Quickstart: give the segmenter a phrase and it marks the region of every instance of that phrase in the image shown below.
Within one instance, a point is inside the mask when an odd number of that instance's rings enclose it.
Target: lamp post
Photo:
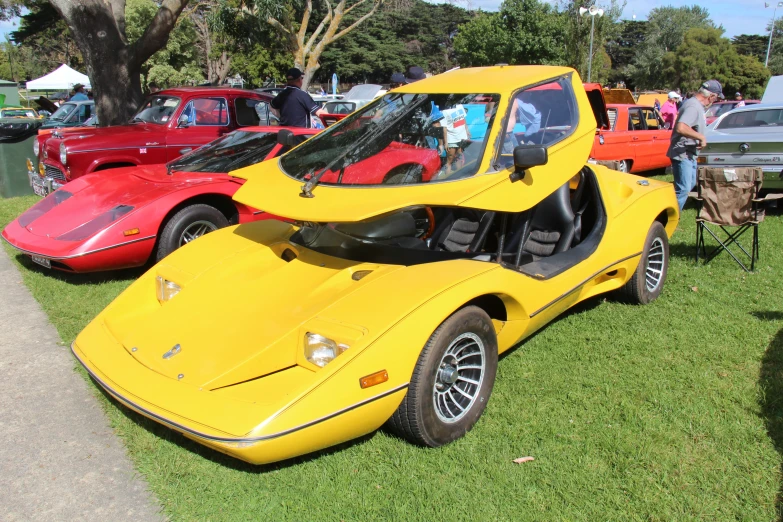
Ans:
[[[768,44],[767,52],[765,62],[765,67],[767,67],[770,53],[772,37],[774,32],[775,26],[775,21],[776,9],[779,7],[783,7],[783,2],[777,2],[773,10],[773,15],[772,24],[769,37]],[[770,6],[766,3],[765,3],[765,8]]]
[[[604,10],[596,7],[595,4],[589,8],[581,7],[579,9],[579,14],[584,17],[587,13],[591,18],[590,50],[589,51],[588,76],[588,82],[592,81],[591,80],[591,73],[593,53],[594,20],[596,15],[600,17],[604,15]],[[781,1],[780,4],[783,4]]]

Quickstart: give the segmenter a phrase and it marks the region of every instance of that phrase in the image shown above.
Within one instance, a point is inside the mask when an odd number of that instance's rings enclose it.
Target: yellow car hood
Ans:
[[[119,339],[135,359],[155,372],[194,386],[213,389],[264,375],[296,365],[304,332],[299,331],[300,326],[316,317],[319,311],[375,279],[403,267],[357,263],[319,255],[306,249],[300,249],[299,257],[289,262],[284,261],[271,249],[263,246],[246,250],[222,262],[219,269],[207,271],[184,285],[181,292],[145,318]],[[363,281],[354,281],[351,276],[358,270],[372,270],[372,276]],[[361,327],[342,326],[355,339],[362,336]],[[106,324],[112,329],[111,313]],[[248,328],[254,333],[248,337]]]

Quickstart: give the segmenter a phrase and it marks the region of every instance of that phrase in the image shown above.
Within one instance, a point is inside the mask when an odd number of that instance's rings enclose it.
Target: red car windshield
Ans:
[[[277,132],[261,132],[235,131],[171,162],[168,166],[169,171],[225,173],[252,165],[263,161],[269,154],[277,143]],[[309,136],[298,136],[303,140]]]
[[[155,96],[148,97],[135,116],[132,118],[131,123],[143,123],[164,124],[168,122],[181,102],[180,98],[169,96]]]

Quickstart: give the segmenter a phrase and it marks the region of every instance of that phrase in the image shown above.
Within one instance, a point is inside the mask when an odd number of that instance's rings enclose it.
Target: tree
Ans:
[[[757,35],[744,34],[733,37],[732,39],[732,43],[739,54],[748,56],[752,56],[763,62],[765,60],[768,38],[767,36]]]
[[[608,39],[605,45],[605,50],[611,61],[611,65],[612,69],[609,73],[609,80],[613,82],[624,81],[629,89],[633,87],[628,70],[638,50],[643,44],[646,37],[646,33],[647,21],[622,21],[620,24],[620,32],[613,38]]]
[[[307,88],[313,76],[320,67],[319,59],[327,46],[354,30],[379,10],[385,0],[340,0],[333,6],[329,0],[323,0],[326,10],[320,17],[320,22],[312,29],[311,18],[314,13],[312,0],[246,0],[245,9],[258,19],[274,28],[282,38],[288,51],[293,55],[294,66],[304,71],[303,88]],[[344,18],[352,12],[360,13],[359,17],[345,27],[341,27]]]
[[[563,14],[559,13],[549,4],[536,0],[505,0],[501,5],[498,13],[480,13],[477,18],[460,27],[454,45],[461,64],[472,66],[498,63],[523,64],[563,64],[564,52]]]
[[[163,87],[182,85],[192,85],[203,82],[204,77],[200,66],[199,48],[192,43],[197,40],[195,27],[188,17],[180,16],[170,34],[166,46],[155,53],[141,66],[141,78],[148,84],[153,82]],[[126,0],[126,35],[129,41],[135,41],[142,37],[145,29],[154,18],[158,7],[153,0]]]
[[[628,72],[633,82],[637,88],[648,89],[667,89],[671,87],[669,79],[661,74],[661,63],[667,52],[673,51],[681,45],[685,34],[692,28],[716,28],[709,16],[709,12],[704,8],[695,5],[676,8],[671,6],[654,8],[649,13],[646,28],[646,34],[643,45],[638,46],[638,51]]]
[[[602,66],[605,54],[604,42],[614,39],[619,35],[622,28],[618,22],[623,7],[618,0],[610,0],[606,2],[595,2],[591,0],[560,0],[560,7],[565,16],[564,30],[565,46],[565,63],[578,71],[583,79],[587,81],[590,58],[589,53],[591,34],[591,26],[594,20],[592,65],[595,73],[590,79],[594,82],[605,83],[608,79],[608,73],[611,67]],[[578,10],[583,7],[588,8],[593,5],[603,9],[604,13],[602,17],[581,16]]]
[[[143,64],[154,54],[166,45],[169,35],[188,0],[161,0],[152,20],[137,40],[129,41],[126,34],[125,0],[49,0],[65,21],[83,56],[95,96],[96,106],[102,126],[126,123],[143,100],[140,79]]]
[[[22,80],[40,76],[49,72],[63,63],[77,69],[83,68],[83,61],[75,41],[71,38],[68,27],[48,0],[26,0],[16,3],[25,9],[19,18],[20,23],[18,29],[9,35],[11,39],[16,45],[13,49],[7,49],[16,55],[13,71],[14,80]]]
[[[674,86],[680,87],[683,92],[695,92],[705,80],[713,78],[722,83],[724,93],[730,94],[738,90],[749,98],[760,97],[770,73],[757,58],[739,55],[729,40],[722,37],[722,30],[714,28],[693,28],[686,33],[680,46],[673,52],[666,53],[663,62],[664,74],[672,78]]]

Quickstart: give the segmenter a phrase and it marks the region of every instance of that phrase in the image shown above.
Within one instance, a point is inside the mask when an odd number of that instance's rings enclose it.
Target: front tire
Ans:
[[[474,426],[485,409],[493,388],[498,362],[498,347],[494,328],[490,318],[480,307],[468,306],[456,312],[440,325],[431,336],[421,353],[413,373],[406,397],[389,421],[391,428],[409,441],[422,446],[437,447],[448,443],[461,437]]]
[[[625,286],[618,290],[618,297],[623,301],[634,304],[648,304],[659,296],[663,288],[667,274],[669,261],[669,248],[668,237],[664,227],[660,222],[656,221],[649,230],[641,258],[636,270]]]
[[[625,173],[630,173],[631,171],[631,161],[629,160],[620,160],[619,163],[618,167],[618,171]]]
[[[220,228],[226,227],[229,223],[223,213],[210,205],[202,204],[195,204],[184,208],[176,213],[165,226],[160,236],[156,256],[158,262],[178,248],[195,239]]]

